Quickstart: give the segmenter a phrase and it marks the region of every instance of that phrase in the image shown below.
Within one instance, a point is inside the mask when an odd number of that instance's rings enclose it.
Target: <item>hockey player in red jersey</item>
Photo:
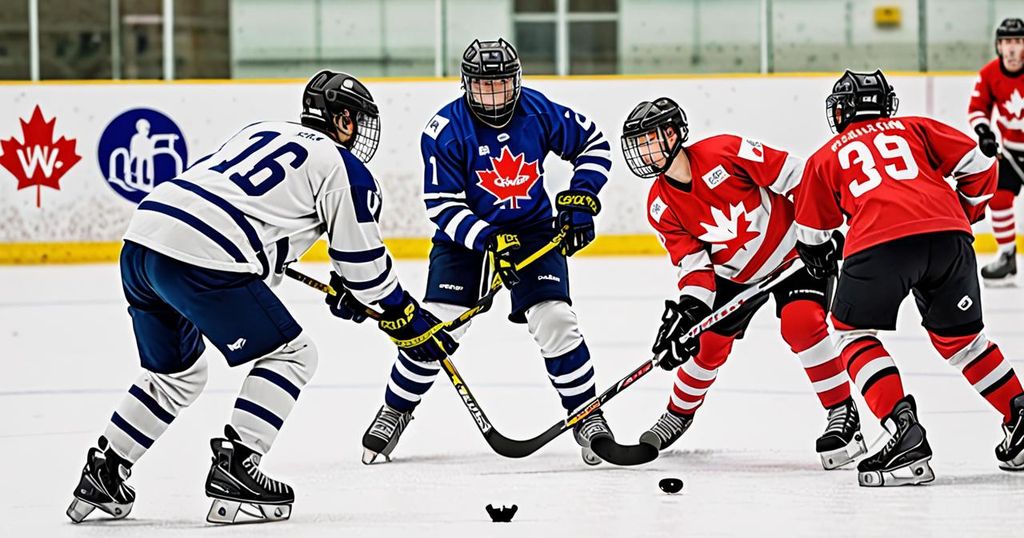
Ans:
[[[883,449],[858,463],[861,486],[890,486],[925,483],[935,479],[928,462],[932,454],[912,396],[904,394],[897,366],[876,336],[879,330],[895,330],[899,304],[912,291],[934,348],[1002,415],[1005,438],[995,449],[1001,469],[1024,470],[1024,395],[1018,378],[998,347],[983,332],[982,306],[970,225],[984,216],[984,208],[997,187],[994,160],[984,155],[970,137],[940,122],[924,117],[893,117],[899,103],[881,71],[862,73],[845,72],[826,101],[827,117],[836,135],[808,159],[796,202],[800,256],[814,275],[824,279],[836,273],[841,250],[832,240],[832,233],[848,219],[849,229],[832,311],[836,342],[848,372],[891,437]],[[955,181],[955,190],[946,181],[947,176]]]
[[[1012,284],[1016,274],[1016,237],[1014,213],[1014,201],[1024,182],[1024,75],[1024,20],[1007,17],[996,30],[996,50],[998,57],[981,68],[969,105],[968,119],[977,136],[980,150],[989,157],[999,156],[998,189],[990,203],[991,222],[998,247],[998,256],[996,260],[982,268],[981,274],[987,284]],[[996,114],[996,129],[1000,134],[1002,149],[989,122],[994,110]]]
[[[689,133],[685,112],[668,97],[638,104],[624,123],[622,149],[632,172],[642,178],[656,177],[648,199],[648,218],[679,271],[679,301],[668,301],[653,351],[662,356],[660,367],[678,372],[667,410],[640,440],[663,450],[687,431],[716,375],[757,310],[769,300],[768,293],[757,297],[694,340],[682,341],[682,337],[694,325],[749,286],[757,283],[797,257],[793,204],[788,197],[801,179],[803,160],[753,140],[731,135],[718,135],[683,147]],[[830,338],[826,320],[826,284],[802,270],[772,288],[783,338],[800,360],[828,417],[826,430],[815,445],[825,469],[843,466],[865,451],[857,409],[851,397],[848,379]]]

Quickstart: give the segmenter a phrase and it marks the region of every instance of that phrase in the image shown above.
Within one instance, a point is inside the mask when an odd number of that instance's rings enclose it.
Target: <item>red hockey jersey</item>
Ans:
[[[756,283],[794,255],[795,236],[793,203],[786,197],[800,182],[803,160],[758,142],[731,135],[718,135],[695,143],[683,149],[690,163],[692,182],[685,186],[670,182],[664,175],[657,178],[651,188],[648,200],[648,218],[670,256],[671,262],[679,267],[679,291],[713,305],[715,289],[714,274],[738,283]]]
[[[1009,74],[1001,67],[1001,62],[998,58],[986,64],[980,71],[969,104],[968,119],[972,128],[979,123],[988,123],[994,109],[998,112],[995,130],[999,130],[1004,147],[1017,151],[1024,151],[1024,70],[1014,74]]]
[[[985,206],[995,191],[997,178],[994,160],[983,155],[972,138],[941,122],[925,117],[898,117],[854,122],[815,152],[807,161],[799,190],[796,194],[796,216],[801,241],[811,244],[820,244],[829,238],[832,230],[843,225],[845,215],[850,218],[844,254],[850,255],[878,244],[907,236],[940,231],[960,231],[971,233],[970,223],[983,217]],[[950,176],[955,188],[945,181]]]

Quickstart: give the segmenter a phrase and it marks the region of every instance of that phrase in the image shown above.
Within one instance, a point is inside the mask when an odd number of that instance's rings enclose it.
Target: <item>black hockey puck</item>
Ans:
[[[490,504],[486,506],[486,510],[492,519],[493,522],[510,522],[518,509],[517,505],[514,504],[509,507],[503,506],[497,509]]]
[[[677,493],[681,491],[683,487],[683,480],[676,478],[666,478],[659,481],[659,488],[664,492],[669,494],[673,494]]]

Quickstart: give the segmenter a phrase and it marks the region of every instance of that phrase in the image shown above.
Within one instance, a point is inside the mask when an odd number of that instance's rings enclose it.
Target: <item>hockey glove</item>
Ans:
[[[518,236],[512,233],[504,233],[499,231],[490,238],[485,246],[491,270],[498,275],[503,285],[509,289],[518,283],[520,279],[516,270],[516,263],[513,257],[514,251],[520,248],[520,242]]]
[[[666,300],[661,324],[652,350],[658,362],[658,366],[667,371],[673,370],[697,355],[700,349],[699,335],[693,338],[684,340],[686,333],[694,326],[706,317],[711,314],[711,310],[704,302],[689,295],[682,295],[678,302]]]
[[[983,154],[989,157],[995,157],[999,152],[999,147],[994,133],[988,124],[984,123],[980,123],[973,128],[978,136],[978,142],[979,148]]]
[[[457,349],[458,345],[455,341],[441,326],[441,322],[430,312],[424,309],[406,292],[398,304],[386,307],[378,323],[378,327],[395,341],[418,340],[413,346],[402,348],[405,355],[413,361],[428,362],[442,360]]]
[[[367,317],[365,313],[365,306],[358,301],[345,286],[344,281],[340,275],[332,270],[331,274],[330,285],[335,291],[336,295],[326,295],[325,301],[329,307],[332,314],[340,318],[353,321],[359,323],[363,322]]]
[[[600,212],[601,205],[596,195],[580,190],[566,190],[556,195],[556,207],[558,214],[558,227],[569,225],[569,229],[561,245],[562,255],[571,256],[591,243],[596,237],[593,218]]]
[[[836,229],[830,239],[818,245],[811,245],[797,241],[796,249],[807,270],[814,278],[825,279],[838,273],[838,263],[842,258],[842,254],[845,243],[845,237]]]

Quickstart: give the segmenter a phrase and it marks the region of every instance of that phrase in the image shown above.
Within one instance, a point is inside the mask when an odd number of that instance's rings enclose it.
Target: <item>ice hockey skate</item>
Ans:
[[[857,408],[852,397],[828,410],[828,420],[825,432],[816,440],[816,451],[819,455],[824,469],[829,470],[835,469],[848,464],[867,452],[867,448],[860,430],[860,422]]]
[[[641,435],[640,442],[653,446],[660,451],[668,448],[682,436],[689,428],[692,424],[694,415],[679,415],[667,410],[657,421],[653,426]]]
[[[995,448],[997,458],[1000,462],[999,467],[1004,470],[1011,471],[1024,471],[1024,393],[1014,398],[1011,404],[1013,414],[1009,423],[1003,426],[1006,439]]]
[[[364,448],[362,462],[367,465],[378,463],[387,463],[391,461],[390,456],[405,429],[413,419],[412,412],[401,412],[394,409],[385,404],[381,407],[373,421],[364,434],[362,442]]]
[[[879,452],[861,461],[858,467],[859,475],[858,479],[861,486],[869,487],[913,485],[934,481],[934,474],[929,464],[932,454],[924,429],[918,422],[916,415],[916,404],[912,395],[907,395],[896,405],[891,413],[883,422],[883,426],[890,433],[891,438]]]
[[[106,438],[100,437],[97,448],[90,448],[80,481],[74,493],[74,498],[66,513],[74,523],[80,523],[97,508],[117,519],[125,518],[131,511],[135,500],[135,493],[133,488],[125,483],[130,474],[130,465],[110,448]]]
[[[582,458],[585,463],[592,466],[600,464],[603,460],[591,449],[591,443],[596,437],[603,436],[614,437],[604,417],[602,412],[598,411],[585,418],[578,424],[574,427],[573,432],[574,437],[577,443],[582,447],[581,452]]]
[[[1017,273],[1016,252],[1016,247],[1000,252],[995,260],[981,268],[981,275],[985,284],[992,287],[1006,287],[1015,286],[1015,278]]]
[[[295,494],[289,485],[269,478],[259,470],[261,455],[240,442],[238,435],[229,424],[225,429],[225,438],[211,439],[213,460],[205,486],[207,496],[213,499],[207,518],[209,523],[226,524],[277,521],[289,519]]]

